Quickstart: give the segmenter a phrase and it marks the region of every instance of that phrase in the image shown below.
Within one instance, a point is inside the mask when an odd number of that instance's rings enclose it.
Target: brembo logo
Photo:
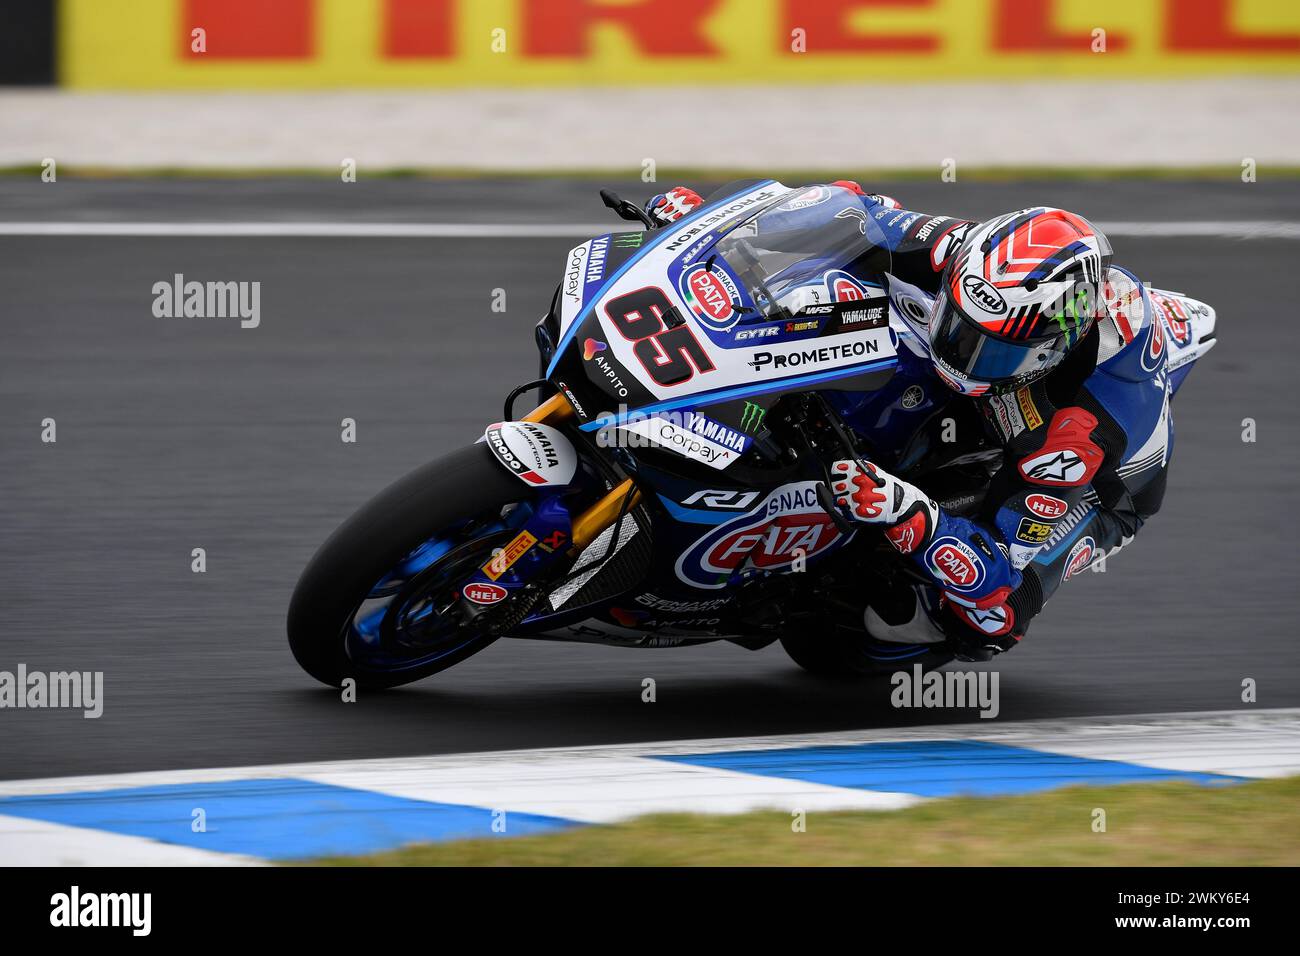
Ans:
[[[994,314],[1001,314],[1006,312],[1007,306],[1005,300],[995,287],[979,276],[972,275],[965,277],[962,283],[963,288],[974,303],[982,310]]]

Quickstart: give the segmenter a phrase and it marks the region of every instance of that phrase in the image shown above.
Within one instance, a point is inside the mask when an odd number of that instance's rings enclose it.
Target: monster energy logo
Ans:
[[[1067,294],[1063,300],[1061,308],[1049,317],[1057,323],[1064,334],[1078,329],[1084,318],[1092,312],[1092,298],[1091,291],[1088,287],[1080,288],[1076,287],[1072,294]]]
[[[633,249],[638,248],[642,245],[645,233],[624,233],[613,236],[613,244],[615,248]]]
[[[761,425],[765,416],[766,410],[760,406],[750,402],[746,402],[744,406],[739,428],[748,433]]]

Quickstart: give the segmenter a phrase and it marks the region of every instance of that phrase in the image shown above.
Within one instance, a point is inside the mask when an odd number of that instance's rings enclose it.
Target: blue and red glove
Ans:
[[[703,199],[694,191],[686,187],[678,186],[665,193],[654,196],[646,203],[645,212],[660,226],[667,225],[682,218],[703,204]]]

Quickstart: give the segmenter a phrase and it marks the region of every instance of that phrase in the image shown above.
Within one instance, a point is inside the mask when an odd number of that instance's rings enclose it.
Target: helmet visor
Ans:
[[[944,289],[937,297],[929,329],[931,352],[953,374],[974,384],[997,385],[1046,371],[1064,358],[1067,335],[1063,331],[1036,341],[1010,341],[1003,339],[966,317],[952,305]]]

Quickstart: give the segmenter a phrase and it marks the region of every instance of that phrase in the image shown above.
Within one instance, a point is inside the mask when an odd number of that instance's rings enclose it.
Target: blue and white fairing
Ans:
[[[894,367],[894,340],[889,331],[884,277],[890,257],[883,237],[856,193],[832,185],[792,189],[768,180],[706,206],[672,226],[655,232],[604,235],[572,249],[559,295],[559,341],[547,373],[573,402],[586,431],[626,425],[665,446],[717,468],[727,468],[744,450],[754,423],[744,421],[748,406],[763,412],[784,392],[831,387],[837,382]],[[708,438],[713,445],[692,444],[687,433]],[[665,433],[657,418],[670,422]]]

